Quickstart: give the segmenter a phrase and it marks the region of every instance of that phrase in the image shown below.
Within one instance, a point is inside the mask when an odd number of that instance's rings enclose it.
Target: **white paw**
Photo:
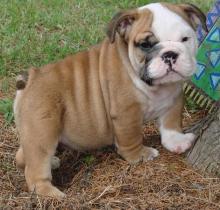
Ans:
[[[54,156],[53,156],[51,160],[51,169],[54,170],[60,167],[60,159],[58,157]]]
[[[195,135],[192,133],[187,133],[185,134],[174,131],[166,131],[166,133],[162,133],[162,145],[168,150],[175,153],[179,154],[183,153],[189,149],[192,145],[195,139]]]

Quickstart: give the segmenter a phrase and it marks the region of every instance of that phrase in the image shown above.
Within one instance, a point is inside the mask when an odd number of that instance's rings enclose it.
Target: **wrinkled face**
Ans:
[[[164,4],[156,3],[157,4],[152,4],[142,7],[135,11],[129,12],[132,14],[127,14],[126,18],[121,21],[117,27],[117,31],[122,38],[124,39],[128,46],[128,55],[134,70],[141,80],[150,85],[164,84],[184,80],[189,77],[195,72],[196,66],[197,39],[195,30],[197,23],[204,22],[204,17],[200,10],[190,5],[179,6],[179,5]]]

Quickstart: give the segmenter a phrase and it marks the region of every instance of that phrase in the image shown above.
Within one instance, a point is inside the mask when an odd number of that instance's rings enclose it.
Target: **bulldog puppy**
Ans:
[[[120,12],[114,16],[108,27],[107,36],[101,44],[52,64],[47,65],[37,69],[30,69],[28,75],[19,77],[17,83],[17,92],[14,104],[15,119],[20,138],[20,147],[16,155],[17,166],[24,169],[27,183],[30,191],[34,191],[39,194],[58,198],[62,198],[64,194],[51,184],[51,167],[59,167],[59,160],[54,155],[59,141],[74,149],[87,150],[109,145],[115,144],[120,155],[130,163],[134,163],[151,160],[159,155],[156,149],[142,145],[142,129],[143,121],[158,119],[162,145],[173,153],[182,153],[189,149],[194,139],[194,135],[190,133],[183,134],[181,125],[183,104],[182,89],[182,83],[194,73],[196,68],[196,62],[195,57],[197,49],[196,27],[200,23],[205,27],[205,16],[197,7],[187,4],[154,3],[140,8]]]

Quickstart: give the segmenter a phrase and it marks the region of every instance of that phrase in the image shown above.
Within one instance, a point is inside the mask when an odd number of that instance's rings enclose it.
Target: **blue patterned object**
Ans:
[[[218,43],[220,44],[220,29],[219,28],[215,28],[213,32],[211,33],[210,34],[207,39],[209,42]]]
[[[220,73],[211,73],[210,76],[211,85],[213,90],[216,90],[220,82]]]
[[[206,24],[209,31],[213,26],[217,19],[220,15],[220,0],[217,0],[215,4],[214,5],[213,9],[207,14],[207,19]],[[201,43],[207,34],[208,33],[204,31],[202,27],[203,26],[199,26],[197,32],[197,34],[198,38],[200,44]]]
[[[197,65],[197,73],[196,71],[195,76],[196,80],[198,80],[205,74],[206,66],[207,65],[198,62]]]
[[[202,26],[199,26],[197,32],[199,43],[200,45],[197,56],[197,71],[193,76],[191,82],[185,84],[184,89],[186,95],[193,100],[199,105],[208,109],[211,111],[220,104],[220,0],[217,0],[214,5],[213,9],[207,14],[207,18],[206,25],[207,23],[208,32],[203,30]]]
[[[217,67],[220,61],[220,49],[214,49],[206,52],[207,59],[208,59],[210,64],[213,68]]]

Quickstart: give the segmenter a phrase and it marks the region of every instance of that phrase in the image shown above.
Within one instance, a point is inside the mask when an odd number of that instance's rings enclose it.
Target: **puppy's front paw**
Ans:
[[[166,135],[162,135],[162,145],[168,150],[175,153],[179,154],[183,153],[189,149],[192,145],[195,139],[195,135],[192,133],[187,133],[185,134],[174,131],[166,131]]]
[[[131,155],[126,158],[125,158],[129,163],[134,164],[135,164],[142,161],[144,162],[152,160],[158,156],[159,156],[159,151],[151,147],[149,147],[143,146],[139,152],[135,154]]]
[[[147,161],[152,160],[158,156],[159,156],[159,151],[151,147],[145,147],[144,145],[142,152],[142,159],[143,161]]]

